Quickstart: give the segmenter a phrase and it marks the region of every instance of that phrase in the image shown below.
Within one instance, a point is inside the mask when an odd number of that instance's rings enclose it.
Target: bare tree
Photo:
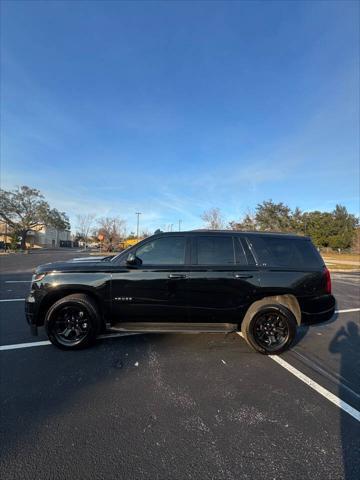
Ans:
[[[77,230],[78,236],[82,238],[86,244],[89,240],[90,234],[90,232],[93,226],[96,215],[94,213],[90,213],[88,214],[78,214],[76,218],[77,218]]]
[[[149,229],[143,229],[141,233],[141,238],[146,238],[152,235]]]
[[[207,228],[213,230],[220,230],[224,228],[224,226],[225,222],[222,214],[219,208],[212,208],[202,213],[201,218],[205,223]]]
[[[104,236],[104,243],[107,249],[110,250],[117,244],[124,239],[126,232],[126,221],[122,219],[115,217],[101,217],[97,222],[99,227],[96,231],[97,236],[100,234]]]

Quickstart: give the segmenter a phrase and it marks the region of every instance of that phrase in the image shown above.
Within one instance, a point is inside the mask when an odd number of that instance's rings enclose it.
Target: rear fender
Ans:
[[[295,296],[290,294],[286,294],[284,295],[278,295],[265,297],[251,304],[246,313],[243,321],[249,317],[251,318],[262,306],[272,304],[276,304],[281,305],[287,308],[294,314],[297,324],[300,325],[301,323],[301,312],[299,304]]]

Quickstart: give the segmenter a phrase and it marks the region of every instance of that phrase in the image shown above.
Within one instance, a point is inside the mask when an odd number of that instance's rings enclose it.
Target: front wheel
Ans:
[[[241,327],[241,331],[243,336],[249,345],[257,351],[264,354],[278,354],[288,349],[296,337],[297,323],[294,315],[289,309],[282,305],[275,305],[267,305],[263,306],[251,316],[244,318]]]
[[[49,340],[56,346],[62,349],[79,349],[88,346],[94,342],[99,331],[101,325],[97,307],[94,301],[86,295],[82,294],[71,294],[59,300],[52,305],[48,311],[45,318],[45,327]]]

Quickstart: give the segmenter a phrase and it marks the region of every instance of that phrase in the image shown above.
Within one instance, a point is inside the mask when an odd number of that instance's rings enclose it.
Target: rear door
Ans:
[[[131,251],[140,261],[139,266],[128,266],[124,260],[119,270],[112,275],[112,322],[116,323],[121,321],[162,322],[186,322],[188,318],[185,287],[189,272],[187,262],[187,235],[175,234],[150,239]]]
[[[188,282],[190,322],[235,322],[241,320],[241,316],[251,302],[258,289],[259,284],[256,265],[254,260],[251,256],[250,252],[246,253],[241,240],[238,236],[226,234],[204,234],[192,237],[191,264],[191,269]]]

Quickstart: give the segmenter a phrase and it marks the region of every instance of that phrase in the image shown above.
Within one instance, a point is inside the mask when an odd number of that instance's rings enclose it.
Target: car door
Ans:
[[[188,255],[187,250],[187,239],[186,235],[169,234],[149,239],[130,251],[135,255],[139,265],[127,265],[125,260],[119,271],[113,272],[112,281],[112,323],[124,321],[159,322],[186,322],[188,318],[186,302],[186,283],[189,272],[187,262]]]
[[[234,322],[239,321],[256,294],[259,287],[259,280],[255,263],[249,252],[245,252],[243,243],[239,237],[226,234],[203,234],[192,238],[192,262],[188,285],[189,297],[189,306],[190,322]]]

